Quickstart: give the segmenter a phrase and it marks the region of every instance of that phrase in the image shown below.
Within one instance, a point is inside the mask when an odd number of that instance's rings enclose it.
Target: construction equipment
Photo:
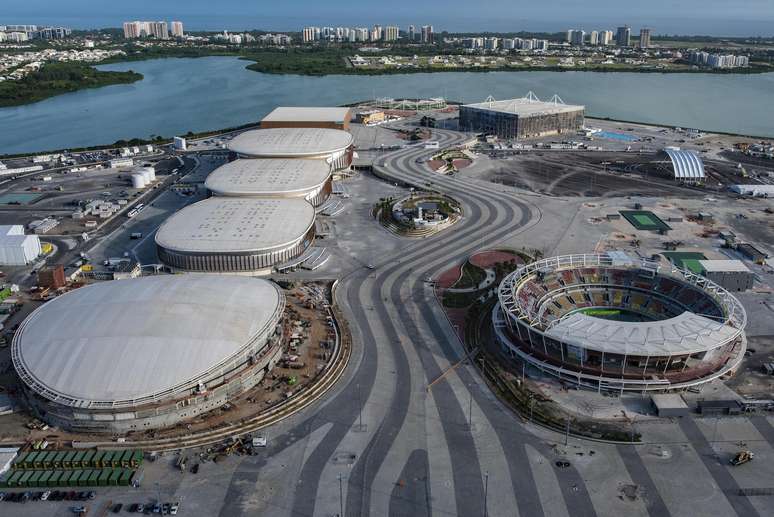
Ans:
[[[754,453],[748,450],[742,450],[735,455],[730,461],[731,465],[736,466],[741,465],[750,461],[754,458]]]

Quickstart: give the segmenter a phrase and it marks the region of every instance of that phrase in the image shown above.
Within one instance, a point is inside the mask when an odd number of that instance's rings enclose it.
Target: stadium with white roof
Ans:
[[[746,347],[746,313],[739,301],[723,288],[701,276],[676,267],[630,256],[622,252],[610,252],[599,255],[572,255],[549,258],[520,267],[504,279],[499,288],[498,303],[493,312],[494,329],[502,351],[564,381],[595,390],[632,391],[659,391],[681,389],[704,383],[733,372],[742,360]]]
[[[74,431],[119,432],[139,431],[173,426],[219,407],[256,385],[274,366],[281,356],[284,295],[275,284],[261,279],[232,276],[196,274],[152,276],[93,284],[62,295],[35,310],[22,324],[14,336],[11,353],[14,366],[22,381],[26,399],[39,417],[50,424]]]
[[[206,200],[192,204],[175,213],[164,222],[156,234],[155,239],[159,258],[174,270],[201,272],[252,274],[270,273],[273,267],[299,256],[313,243],[315,235],[315,208],[303,199],[283,199],[212,197]]]
[[[332,166],[333,170],[340,170],[351,166],[353,154],[353,137],[349,132],[335,129],[317,128],[289,128],[285,127],[245,131],[233,138],[228,145],[229,150],[244,158],[280,158],[303,159],[320,159],[325,160]]]
[[[205,182],[205,187],[216,196],[278,198],[303,198],[316,207],[322,205],[330,196],[332,189],[331,167],[325,160],[261,159],[239,159],[221,166],[209,174]]]

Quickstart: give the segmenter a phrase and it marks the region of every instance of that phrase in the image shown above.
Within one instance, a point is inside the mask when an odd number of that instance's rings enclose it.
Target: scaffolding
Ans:
[[[383,109],[389,109],[409,111],[424,111],[442,109],[447,107],[446,101],[443,97],[439,97],[426,99],[395,99],[386,97],[376,98],[376,107]]]

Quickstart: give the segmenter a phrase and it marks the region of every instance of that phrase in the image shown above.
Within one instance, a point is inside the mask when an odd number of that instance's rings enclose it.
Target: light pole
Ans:
[[[566,446],[568,445],[568,441],[570,428],[570,419],[568,414],[566,417],[566,425],[565,440],[564,445]]]
[[[484,476],[484,517],[488,517],[488,480],[489,476],[488,471],[485,471]]]
[[[473,392],[469,391],[469,412],[468,419],[469,429],[473,430],[472,429],[472,393]]]
[[[340,473],[338,476],[339,484],[340,506],[340,517],[344,517],[343,495],[343,474]]]

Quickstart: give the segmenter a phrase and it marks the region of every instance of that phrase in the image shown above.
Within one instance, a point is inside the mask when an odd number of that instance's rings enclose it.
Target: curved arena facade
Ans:
[[[174,270],[194,272],[210,272],[243,274],[247,275],[269,273],[273,267],[298,257],[313,243],[315,235],[315,208],[303,199],[273,199],[218,197],[212,197],[188,206],[177,212],[164,222],[156,234],[155,239],[159,259]]]
[[[196,274],[192,275],[163,275],[105,282],[83,287],[56,298],[37,309],[22,323],[12,342],[13,364],[23,383],[23,391],[30,406],[43,421],[67,430],[91,432],[130,432],[173,426],[219,407],[253,387],[272,369],[281,356],[284,295],[275,284],[256,278]]]
[[[351,134],[342,130],[318,128],[273,128],[246,131],[234,137],[228,144],[229,150],[242,158],[278,158],[301,159],[322,159],[329,163],[333,171],[345,169],[351,165],[354,152],[353,144],[354,140]]]
[[[204,185],[214,196],[276,198],[303,198],[316,207],[322,205],[329,198],[332,191],[331,165],[323,159],[237,159],[218,168],[209,174]]]
[[[620,252],[606,254],[572,255],[549,258],[520,267],[503,280],[498,291],[498,303],[492,315],[496,337],[504,352],[564,381],[595,390],[632,391],[660,391],[682,389],[707,382],[734,372],[746,351],[746,313],[739,301],[723,288],[701,276],[668,264],[632,257]]]

